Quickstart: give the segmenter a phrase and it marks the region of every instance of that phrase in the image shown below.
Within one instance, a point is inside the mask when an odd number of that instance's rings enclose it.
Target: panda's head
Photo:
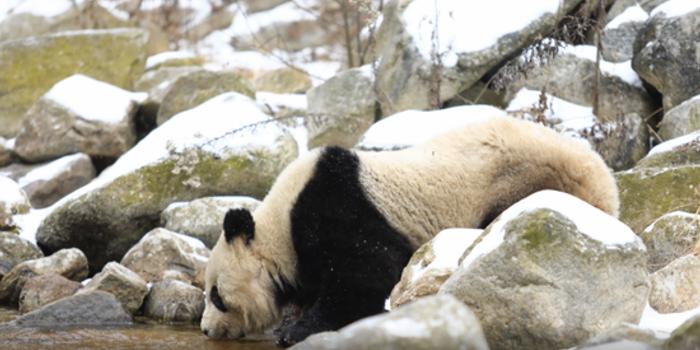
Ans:
[[[206,304],[200,327],[204,334],[210,337],[236,339],[252,333],[261,332],[279,320],[279,311],[275,301],[273,276],[268,272],[267,261],[256,251],[255,230],[255,223],[250,212],[245,209],[234,209],[227,212],[224,221],[224,231],[212,251],[206,270],[205,282]]]

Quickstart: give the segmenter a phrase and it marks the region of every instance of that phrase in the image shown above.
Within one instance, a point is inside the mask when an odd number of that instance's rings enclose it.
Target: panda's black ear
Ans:
[[[236,209],[230,209],[225,216],[223,226],[225,238],[228,243],[232,243],[233,239],[238,236],[242,236],[246,244],[249,244],[254,237],[255,224],[251,214],[247,209],[241,208]]]

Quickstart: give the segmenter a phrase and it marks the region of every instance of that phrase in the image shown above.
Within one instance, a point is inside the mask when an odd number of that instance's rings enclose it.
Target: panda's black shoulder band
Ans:
[[[233,239],[238,236],[242,236],[246,244],[249,244],[252,239],[254,238],[255,224],[251,214],[249,210],[242,208],[235,209],[231,209],[226,213],[223,226],[225,238],[228,243],[232,243]]]

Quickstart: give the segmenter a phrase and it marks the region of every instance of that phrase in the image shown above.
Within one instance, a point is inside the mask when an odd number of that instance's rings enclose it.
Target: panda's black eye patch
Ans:
[[[227,312],[227,309],[222,300],[218,292],[218,289],[215,285],[210,291],[210,298],[212,302],[215,306],[218,309],[222,312]]]

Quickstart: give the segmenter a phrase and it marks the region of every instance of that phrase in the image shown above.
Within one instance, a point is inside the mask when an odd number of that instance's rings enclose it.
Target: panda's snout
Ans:
[[[206,336],[210,335],[209,334],[209,330],[207,329],[202,329],[202,333]]]

